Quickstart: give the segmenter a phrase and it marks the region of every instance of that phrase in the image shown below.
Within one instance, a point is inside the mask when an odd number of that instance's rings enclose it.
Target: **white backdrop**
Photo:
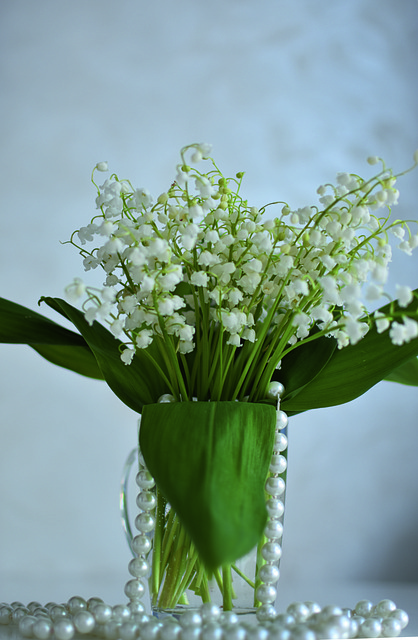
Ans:
[[[418,144],[417,107],[418,3],[414,0],[217,0],[206,3],[193,0],[111,1],[4,0],[0,7],[1,93],[0,295],[34,308],[40,295],[60,295],[74,276],[84,275],[76,251],[59,243],[93,216],[95,194],[88,178],[95,162],[108,159],[111,169],[158,194],[172,181],[180,147],[193,141],[211,141],[218,164],[229,174],[245,169],[245,192],[255,205],[282,198],[293,207],[315,203],[317,185],[333,180],[337,171],[368,173],[367,155],[382,155],[396,171],[409,167]],[[25,346],[0,346],[0,600],[65,599],[75,592],[121,601],[129,555],[118,517],[118,483],[124,459],[136,441],[136,416],[114,397],[103,383],[90,381],[50,365]],[[303,414],[291,420],[287,505],[282,572],[282,587],[318,580],[418,581],[418,557],[416,551],[418,476],[416,461],[418,390],[383,382],[361,398],[345,406]],[[402,179],[398,217],[417,217],[417,172]],[[417,286],[418,259],[398,256],[393,264],[392,291],[396,282]]]

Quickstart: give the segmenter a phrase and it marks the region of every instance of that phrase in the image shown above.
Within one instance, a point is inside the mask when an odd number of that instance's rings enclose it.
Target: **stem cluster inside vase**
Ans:
[[[152,556],[152,571],[150,579],[150,592],[152,607],[158,610],[175,609],[178,605],[188,606],[199,605],[206,602],[214,602],[226,610],[241,608],[250,609],[259,605],[255,600],[255,577],[257,573],[257,556],[260,561],[260,556],[255,552],[233,564],[226,565],[209,575],[192,542],[173,509],[157,488],[156,529],[155,527]]]

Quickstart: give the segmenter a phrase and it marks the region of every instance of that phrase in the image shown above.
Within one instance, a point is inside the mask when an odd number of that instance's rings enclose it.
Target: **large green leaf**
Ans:
[[[51,307],[69,319],[80,332],[94,355],[105,380],[116,396],[129,407],[140,414],[144,405],[156,402],[161,395],[168,392],[168,388],[162,377],[144,352],[138,351],[130,365],[125,365],[120,358],[120,342],[114,337],[112,333],[95,320],[91,326],[86,320],[83,313],[62,299],[46,297],[41,299]],[[154,361],[159,361],[158,347],[153,342],[147,350],[148,354],[152,355]]]
[[[27,344],[50,362],[78,373],[85,376],[97,379],[103,379],[103,376],[97,364],[95,357],[82,336],[61,326],[40,314],[6,299],[0,298],[0,343]]]
[[[82,346],[65,345],[33,344],[29,344],[33,349],[45,359],[58,366],[68,369],[86,377],[101,380],[105,379],[98,365],[95,357],[88,345]]]
[[[0,297],[0,343],[29,344],[47,344],[58,345],[56,344],[68,345],[85,346],[86,344],[82,336],[71,331],[61,326],[38,313],[18,304]]]
[[[396,382],[405,385],[418,386],[418,358],[414,357],[392,371],[389,375],[385,376],[384,380]]]
[[[146,463],[160,490],[174,509],[191,538],[207,568],[212,570],[222,565],[230,563],[249,552],[260,540],[267,517],[264,493],[264,487],[272,452],[276,419],[274,407],[266,404],[227,402],[179,402],[144,406],[140,430],[140,447]]]
[[[360,396],[380,381],[388,377],[392,371],[402,366],[414,356],[418,356],[418,337],[402,345],[394,345],[390,339],[388,331],[379,334],[374,326],[359,343],[335,351],[325,366],[313,380],[303,388],[302,392],[289,399],[283,398],[282,409],[290,414],[302,412],[312,409],[332,406],[346,403]],[[410,313],[415,312],[418,306],[418,300],[414,299],[407,309],[401,310]],[[386,312],[390,312],[390,304],[380,310]]]

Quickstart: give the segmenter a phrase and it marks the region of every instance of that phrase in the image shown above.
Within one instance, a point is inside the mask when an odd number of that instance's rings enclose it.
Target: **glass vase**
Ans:
[[[278,430],[271,463],[265,487],[265,494],[268,519],[264,534],[256,548],[232,564],[216,570],[212,576],[208,574],[178,516],[159,490],[146,467],[142,454],[138,448],[133,449],[126,460],[121,484],[120,503],[122,522],[130,549],[134,557],[140,556],[148,565],[149,608],[156,617],[180,614],[186,610],[198,609],[203,603],[212,603],[224,610],[232,610],[236,615],[256,613],[262,606],[274,606],[276,595],[274,584],[278,581],[283,525],[286,470],[287,464],[286,451],[287,445],[286,424]],[[136,494],[136,508],[138,512],[133,526],[129,517],[134,508],[131,493]],[[134,468],[137,472],[134,480]]]

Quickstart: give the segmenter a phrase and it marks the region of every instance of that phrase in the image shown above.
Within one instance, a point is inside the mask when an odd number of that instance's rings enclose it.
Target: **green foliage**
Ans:
[[[90,325],[85,319],[83,313],[63,300],[56,298],[44,297],[43,301],[69,319],[80,332],[94,356],[105,380],[111,389],[122,402],[135,411],[140,413],[145,405],[154,403],[163,394],[167,392],[167,386],[163,378],[157,370],[154,362],[160,362],[157,344],[152,345],[144,352],[140,351],[130,365],[125,365],[120,358],[119,341],[106,329],[102,325],[95,321]],[[148,358],[152,354],[152,359]]]
[[[67,329],[36,312],[10,301],[0,298],[0,343],[28,344],[44,358],[52,363],[80,374],[84,376],[102,380],[104,379],[93,353],[81,335]]]
[[[414,357],[412,359],[408,360],[404,363],[395,369],[390,372],[384,379],[388,381],[396,382],[401,384],[413,386],[418,386],[418,358]]]
[[[346,403],[362,395],[369,389],[383,379],[388,379],[392,371],[402,368],[396,377],[396,381],[414,385],[418,383],[416,367],[406,365],[413,357],[418,355],[418,338],[413,339],[401,345],[394,345],[389,337],[388,332],[378,333],[376,328],[372,327],[364,337],[357,344],[334,350],[330,358],[317,374],[312,377],[308,384],[294,388],[286,389],[286,393],[283,398],[282,407],[289,415],[317,408],[327,407]],[[314,342],[305,345],[306,367],[311,367],[315,356],[314,352],[309,353],[311,344],[314,349]],[[398,311],[397,306],[392,303],[380,309],[386,315],[392,308],[395,315]],[[415,297],[413,301],[403,312],[412,312],[416,310],[418,302]]]

